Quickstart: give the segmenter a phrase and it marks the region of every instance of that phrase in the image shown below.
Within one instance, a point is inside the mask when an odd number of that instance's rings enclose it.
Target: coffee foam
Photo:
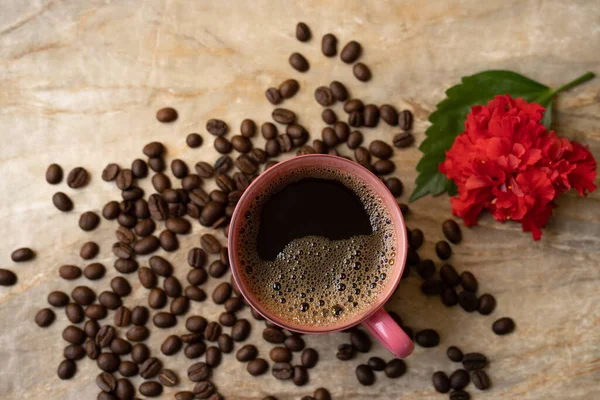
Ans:
[[[321,327],[349,321],[369,308],[385,287],[396,256],[396,240],[391,215],[377,193],[355,177],[332,169],[315,167],[283,176],[271,183],[261,195],[257,196],[246,215],[240,230],[240,243],[238,255],[244,279],[261,304],[287,322]],[[370,235],[363,235],[335,241],[323,237],[309,236],[293,240],[279,254],[274,261],[266,261],[259,258],[256,251],[261,209],[267,199],[287,185],[305,178],[325,179],[338,181],[354,192],[363,204],[370,220],[373,231]]]

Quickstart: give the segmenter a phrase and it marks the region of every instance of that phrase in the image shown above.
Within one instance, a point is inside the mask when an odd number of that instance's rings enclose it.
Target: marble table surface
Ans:
[[[268,121],[273,107],[263,98],[265,89],[291,77],[300,80],[301,92],[285,105],[296,111],[312,133],[321,132],[320,107],[313,101],[313,89],[336,78],[347,84],[354,96],[375,104],[390,103],[414,113],[417,144],[423,140],[429,114],[448,88],[465,75],[488,69],[511,69],[555,88],[588,71],[600,72],[600,6],[597,0],[417,1],[316,1],[34,0],[4,0],[0,4],[0,265],[15,271],[20,279],[15,286],[0,288],[0,399],[95,399],[97,366],[88,360],[78,361],[78,372],[71,381],[60,381],[55,374],[65,344],[60,334],[68,322],[60,309],[54,324],[43,331],[32,322],[37,309],[46,306],[46,293],[85,284],[102,291],[115,274],[110,246],[116,224],[104,220],[93,234],[77,229],[78,216],[85,210],[99,211],[108,200],[120,197],[115,187],[100,180],[101,169],[111,160],[126,165],[140,156],[144,144],[157,139],[168,147],[167,161],[181,157],[191,165],[200,160],[214,161],[218,156],[204,127],[210,117],[224,118],[236,132],[242,119],[249,117],[260,123]],[[441,345],[432,349],[415,348],[405,376],[393,381],[380,374],[372,388],[358,385],[353,369],[370,356],[365,354],[345,363],[334,358],[335,347],[348,340],[346,333],[306,338],[307,343],[320,351],[321,361],[310,373],[310,383],[302,388],[276,380],[269,374],[253,379],[231,353],[214,373],[214,382],[229,400],[250,400],[274,393],[282,400],[299,399],[323,385],[338,399],[445,399],[430,385],[432,372],[457,368],[444,355],[450,344],[489,355],[492,389],[484,393],[469,387],[475,399],[600,399],[600,191],[584,199],[570,192],[561,198],[540,242],[535,242],[514,223],[499,224],[485,215],[476,228],[463,228],[464,242],[456,246],[451,261],[459,271],[470,270],[478,277],[481,293],[490,292],[499,300],[495,313],[486,317],[444,307],[438,298],[426,298],[419,291],[420,280],[415,275],[403,281],[388,308],[399,313],[413,329],[435,328],[441,334]],[[600,78],[560,95],[556,102],[554,127],[560,134],[589,145],[596,157],[600,156]],[[420,255],[435,258],[433,244],[442,237],[440,222],[451,216],[447,196],[416,201],[406,219],[409,227],[420,227],[427,238]],[[373,80],[366,85],[355,80],[347,64],[320,55],[320,37],[330,31],[343,43],[354,39],[364,44],[363,60],[372,68]],[[56,269],[62,264],[84,265],[78,254],[81,244],[94,239],[102,245],[97,260],[109,266],[107,277],[97,282],[60,280]],[[82,190],[50,186],[43,181],[46,167],[56,161],[67,171],[79,165],[91,171],[91,183]],[[398,175],[405,184],[404,202],[412,189],[419,152],[416,146],[394,154]],[[66,191],[75,201],[75,211],[63,215],[52,206],[51,197],[56,190]],[[510,315],[517,323],[516,332],[501,338],[490,331],[493,320]],[[190,362],[181,354],[163,360],[183,378],[178,390],[191,387],[184,373]],[[311,70],[303,75],[291,69],[286,60],[293,51],[301,51],[311,62]],[[10,261],[11,251],[26,245],[36,250],[36,260],[19,265]],[[154,117],[157,108],[175,106],[180,118],[173,124],[159,124]],[[314,36],[309,43],[300,43],[293,37],[297,21],[309,23]],[[149,342],[155,351],[167,335],[184,331],[181,322],[176,328],[153,332]],[[193,305],[193,312],[215,319],[220,310],[209,301]],[[254,323],[250,340],[266,358],[269,349],[260,338],[262,323]],[[368,141],[378,137],[390,141],[395,129],[382,125],[365,133]],[[182,280],[186,275],[185,250],[168,256]],[[194,223],[193,234],[181,239],[182,250],[196,245],[203,228]],[[125,303],[129,306],[145,302],[146,291],[137,284]],[[186,134],[199,131],[206,141],[200,149],[185,146]],[[370,354],[390,358],[378,343]],[[219,280],[211,279],[205,286],[209,294]],[[171,388],[162,397],[173,398]],[[250,318],[247,308],[240,315]],[[151,188],[147,179],[141,187]]]

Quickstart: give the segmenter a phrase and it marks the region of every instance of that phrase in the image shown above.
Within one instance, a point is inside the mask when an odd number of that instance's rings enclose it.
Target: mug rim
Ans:
[[[322,154],[310,154],[308,155],[296,156],[278,163],[265,171],[254,180],[244,192],[237,204],[230,222],[228,238],[228,252],[232,277],[241,294],[251,307],[262,316],[280,327],[296,332],[310,334],[337,332],[347,329],[359,324],[373,315],[389,300],[395,291],[401,279],[405,266],[408,249],[406,225],[400,208],[395,198],[379,177],[359,164],[342,157]],[[309,326],[298,323],[290,323],[267,309],[249,289],[241,275],[242,273],[238,267],[237,247],[239,236],[240,214],[246,203],[256,197],[255,191],[269,182],[270,177],[277,176],[278,170],[285,168],[300,169],[319,165],[320,160],[324,166],[342,170],[358,178],[375,191],[381,198],[386,208],[390,213],[395,226],[396,242],[396,261],[389,274],[389,280],[383,291],[377,298],[366,310],[355,317],[345,322],[324,327],[318,326]]]

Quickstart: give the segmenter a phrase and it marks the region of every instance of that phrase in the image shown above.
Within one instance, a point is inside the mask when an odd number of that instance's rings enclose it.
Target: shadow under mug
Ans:
[[[393,294],[401,278],[407,255],[407,240],[406,227],[397,201],[380,179],[365,168],[354,162],[337,156],[314,154],[295,157],[277,164],[267,170],[257,177],[246,190],[240,199],[232,216],[229,229],[228,241],[230,264],[233,278],[243,296],[251,307],[268,320],[285,329],[306,334],[319,334],[342,331],[356,325],[361,324],[396,357],[403,358],[411,354],[414,347],[413,342],[384,309],[384,305]],[[396,258],[388,277],[388,282],[375,301],[361,313],[357,314],[352,319],[336,324],[324,326],[307,325],[285,320],[265,307],[250,289],[241,270],[237,252],[239,237],[239,232],[244,216],[257,195],[263,194],[267,185],[279,177],[292,172],[298,172],[316,166],[337,170],[351,175],[372,189],[379,195],[390,214],[394,225],[396,241]]]

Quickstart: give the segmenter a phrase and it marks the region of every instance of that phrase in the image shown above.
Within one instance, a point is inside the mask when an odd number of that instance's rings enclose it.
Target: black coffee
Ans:
[[[382,291],[395,257],[395,237],[390,215],[381,198],[361,181],[351,175],[323,168],[316,168],[292,173],[275,181],[251,205],[241,229],[239,258],[251,290],[271,312],[292,323],[324,326],[349,320],[366,310]]]

